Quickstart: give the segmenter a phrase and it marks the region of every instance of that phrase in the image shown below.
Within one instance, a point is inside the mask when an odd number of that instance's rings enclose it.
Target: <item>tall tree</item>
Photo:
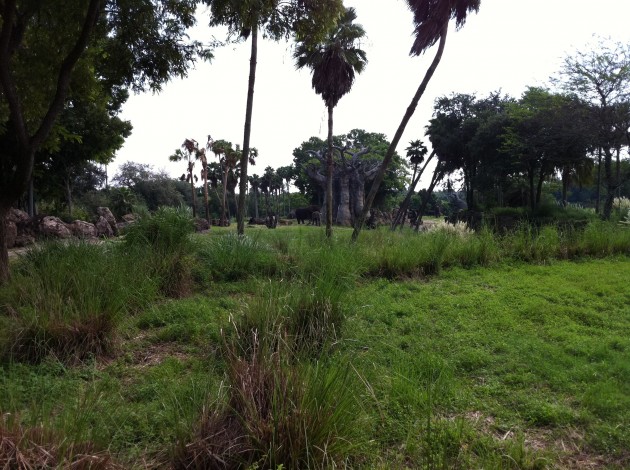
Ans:
[[[182,161],[186,161],[186,171],[180,178],[181,180],[189,183],[190,185],[192,201],[192,209],[193,217],[196,217],[196,191],[195,184],[198,180],[198,178],[194,171],[195,160],[197,160],[202,149],[200,149],[197,142],[193,139],[185,139],[180,149],[177,149],[169,158],[169,160],[175,162]]]
[[[321,42],[313,42],[310,37],[299,41],[294,53],[297,68],[309,67],[312,71],[312,86],[316,93],[322,96],[328,111],[328,135],[326,199],[327,205],[325,212],[326,216],[326,237],[332,237],[333,204],[332,190],[333,178],[333,111],[341,98],[351,90],[355,77],[355,73],[361,73],[367,63],[366,54],[360,47],[360,41],[365,37],[365,32],[362,26],[353,22],[357,19],[356,11],[352,8],[347,8],[335,26]]]
[[[615,192],[621,183],[613,172],[612,163],[615,149],[627,135],[627,119],[615,111],[619,106],[630,101],[630,46],[622,44],[613,44],[601,39],[592,51],[578,52],[573,56],[566,57],[556,83],[569,93],[574,93],[594,106],[593,121],[597,123],[598,131],[598,144],[603,153],[604,177],[606,188],[606,199],[604,204],[603,219],[610,219]]]
[[[342,8],[342,0],[289,0],[281,2],[277,0],[202,0],[211,7],[210,26],[227,25],[229,37],[247,39],[251,36],[251,48],[247,99],[245,116],[243,145],[240,161],[240,176],[237,229],[237,234],[244,235],[245,200],[248,180],[247,175],[248,163],[250,155],[250,141],[258,48],[258,38],[260,33],[265,37],[276,41],[293,35],[297,38],[305,37],[320,38],[330,25],[338,16]]]
[[[40,2],[7,0],[0,2],[0,116],[0,283],[6,282],[9,274],[6,240],[6,217],[11,206],[25,191],[31,180],[36,152],[44,146],[65,106],[73,74],[83,73],[102,86],[118,91],[130,86],[138,92],[148,87],[156,90],[173,75],[183,76],[200,49],[196,43],[191,44],[184,40],[186,29],[194,24],[195,0],[178,2],[130,0],[126,2],[115,0],[100,0],[56,2]]]
[[[415,190],[415,188],[427,166],[434,156],[436,152],[432,152],[422,168],[418,171],[419,165],[423,163],[428,150],[421,140],[414,140],[416,141],[411,141],[409,147],[406,148],[407,153],[406,154],[409,161],[413,168],[412,176],[407,193],[400,205],[394,221],[392,222],[391,229],[393,232],[400,224],[401,231],[405,224],[406,216],[411,198]]]
[[[356,241],[359,235],[392,158],[408,122],[414,113],[418,103],[423,94],[441,59],[445,45],[449,21],[454,18],[457,29],[463,26],[469,13],[478,11],[481,0],[407,0],[407,4],[413,14],[414,30],[415,39],[410,52],[411,55],[419,55],[439,41],[439,45],[436,54],[400,123],[385,157],[369,191],[363,211],[356,221],[351,240]]]

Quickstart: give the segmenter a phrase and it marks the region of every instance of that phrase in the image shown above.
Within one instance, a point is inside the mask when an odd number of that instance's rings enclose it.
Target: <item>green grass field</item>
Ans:
[[[184,295],[154,293],[159,281],[139,283],[144,297],[129,309],[116,307],[108,350],[69,361],[50,353],[36,361],[7,358],[0,365],[1,437],[34,461],[44,462],[36,447],[53,442],[62,457],[47,468],[64,467],[86,454],[113,456],[109,468],[214,468],[186,459],[208,429],[235,422],[231,413],[242,419],[235,429],[267,436],[248,441],[257,451],[231,468],[331,468],[504,468],[621,469],[630,467],[630,252],[621,248],[567,260],[561,236],[542,249],[538,238],[531,243],[540,255],[522,262],[522,239],[518,257],[505,255],[516,246],[514,240],[367,232],[356,247],[348,244],[349,233],[338,229],[332,242],[324,240],[323,229],[312,227],[281,227],[274,231],[249,228],[244,242],[222,228],[194,238],[190,250],[171,260],[167,280],[176,268]],[[0,291],[3,326],[16,321],[21,313],[45,308],[41,299],[29,305],[29,291],[11,285]],[[252,403],[269,405],[271,419],[248,407],[245,395],[252,389],[259,393]],[[98,309],[105,301],[92,292],[86,307],[72,307]],[[11,459],[5,444],[0,445],[0,467]],[[134,271],[119,267],[119,275],[140,276],[137,257]],[[50,434],[33,436],[32,429],[46,429]],[[88,443],[90,451],[69,444]]]

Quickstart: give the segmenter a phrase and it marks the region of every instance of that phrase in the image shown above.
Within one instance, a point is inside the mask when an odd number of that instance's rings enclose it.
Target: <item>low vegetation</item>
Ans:
[[[521,226],[500,236],[485,228],[474,233],[463,226],[436,226],[425,233],[370,231],[356,244],[348,243],[350,232],[339,228],[330,240],[316,227],[250,228],[243,238],[217,227],[205,235],[191,235],[190,214],[169,208],[140,221],[121,241],[102,244],[50,244],[31,251],[15,262],[12,281],[0,290],[0,439],[0,465],[4,468],[536,468],[626,468],[630,463],[630,395],[628,291],[630,232],[624,225],[594,221],[583,228]]]

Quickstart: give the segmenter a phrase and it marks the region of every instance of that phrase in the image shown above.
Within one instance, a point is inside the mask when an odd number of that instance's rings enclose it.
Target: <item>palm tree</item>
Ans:
[[[438,49],[435,56],[402,119],[379,170],[373,182],[361,215],[357,219],[352,236],[353,242],[357,239],[383,179],[407,124],[414,113],[418,103],[437,67],[441,59],[446,40],[449,21],[454,18],[457,28],[461,28],[464,24],[469,13],[478,11],[481,0],[406,0],[408,5],[414,16],[414,31],[415,39],[409,55],[420,55],[439,41]]]
[[[222,189],[223,193],[222,198],[222,205],[220,222],[220,226],[225,226],[227,221],[226,214],[227,179],[230,168],[234,167],[238,158],[235,151],[232,147],[232,143],[224,140],[217,140],[212,142],[211,146],[211,150],[219,160],[219,164],[221,168],[222,180]]]
[[[245,197],[247,189],[247,172],[250,155],[250,141],[258,49],[258,39],[260,32],[265,37],[278,41],[283,38],[287,38],[292,34],[303,37],[320,37],[325,27],[335,18],[342,7],[342,0],[322,0],[306,2],[302,0],[289,0],[281,2],[277,0],[203,0],[204,3],[210,6],[211,13],[210,26],[224,25],[228,27],[229,36],[236,35],[243,39],[251,38],[251,46],[247,97],[244,128],[243,147],[239,165],[241,178],[239,188],[237,231],[239,235],[244,235],[244,217]]]
[[[253,194],[254,204],[254,218],[257,219],[259,218],[258,201],[258,194],[261,181],[259,176],[256,174],[252,174],[254,175],[248,177],[249,182]]]
[[[394,231],[399,224],[402,229],[404,227],[406,215],[410,201],[416,186],[428,164],[432,159],[435,154],[435,151],[430,155],[422,168],[418,172],[418,166],[423,162],[428,150],[421,140],[410,141],[410,145],[406,148],[408,160],[413,166],[413,173],[408,191],[404,199],[401,203],[395,219],[392,223],[391,230]]]
[[[354,23],[357,17],[354,8],[347,8],[325,39],[317,43],[311,42],[307,39],[299,41],[294,52],[296,67],[300,69],[306,66],[312,70],[312,86],[317,94],[321,95],[328,109],[328,142],[327,165],[327,182],[326,233],[327,237],[332,237],[332,209],[333,149],[333,111],[340,99],[351,90],[356,73],[361,73],[367,62],[366,53],[359,48],[359,42],[366,35],[362,26]]]
[[[180,177],[181,180],[189,182],[191,186],[192,200],[192,207],[193,217],[196,217],[196,193],[194,184],[199,178],[193,174],[194,164],[193,156],[197,157],[199,151],[197,142],[193,139],[186,139],[182,145],[181,148],[185,150],[185,154],[182,150],[177,149],[174,154],[169,157],[169,160],[175,162],[183,160],[187,160],[187,172]]]

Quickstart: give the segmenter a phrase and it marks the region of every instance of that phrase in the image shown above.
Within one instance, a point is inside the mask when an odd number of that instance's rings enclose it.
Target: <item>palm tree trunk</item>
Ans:
[[[416,220],[415,227],[415,231],[418,231],[424,214],[429,201],[431,197],[433,191],[438,182],[443,178],[443,173],[440,167],[439,161],[435,169],[429,186],[423,199],[420,207],[418,213]]]
[[[395,231],[397,226],[400,224],[402,230],[405,224],[405,219],[409,204],[412,196],[415,190],[416,186],[423,174],[427,166],[434,156],[436,151],[434,149],[423,166],[417,174],[414,174],[407,193],[403,201],[400,206],[398,213],[391,227],[391,231]]]
[[[359,235],[368,213],[370,212],[374,199],[391,161],[407,124],[413,115],[419,101],[422,96],[440,61],[443,53],[447,35],[448,27],[448,19],[443,25],[438,49],[434,58],[412,100],[400,124],[388,149],[385,157],[373,182],[361,215],[357,219],[352,235],[352,241],[356,241]]]
[[[252,41],[251,45],[250,64],[246,110],[244,130],[243,149],[240,162],[240,170],[239,193],[237,213],[237,232],[240,236],[244,234],[245,200],[248,181],[247,176],[248,163],[249,159],[251,129],[253,106],[254,91],[256,71],[257,59],[258,23],[256,19],[253,23],[251,33]]]
[[[333,193],[332,189],[333,183],[333,119],[333,106],[329,105],[328,108],[328,139],[327,162],[326,185],[326,237],[331,238],[332,236],[333,210]]]

